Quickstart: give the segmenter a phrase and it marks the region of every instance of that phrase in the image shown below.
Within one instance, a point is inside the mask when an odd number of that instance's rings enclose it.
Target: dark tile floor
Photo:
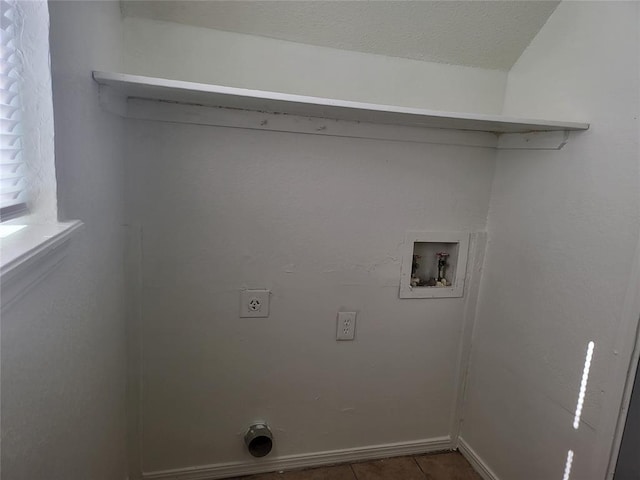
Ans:
[[[263,474],[238,478],[234,480],[393,480],[482,480],[460,453],[456,452],[448,452],[446,453],[399,457],[347,465],[340,465],[306,470]]]

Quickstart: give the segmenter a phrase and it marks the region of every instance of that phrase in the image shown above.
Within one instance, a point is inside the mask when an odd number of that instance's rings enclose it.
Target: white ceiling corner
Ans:
[[[129,1],[122,0],[122,8],[124,15],[176,22],[189,25],[280,39],[294,42],[383,55],[452,64],[504,70],[509,70],[558,5],[559,1],[515,0],[491,1],[480,0],[418,1],[280,1],[242,0],[220,1],[169,1],[165,0]]]

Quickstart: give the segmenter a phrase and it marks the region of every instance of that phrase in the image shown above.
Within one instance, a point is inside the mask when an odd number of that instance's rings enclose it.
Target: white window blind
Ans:
[[[0,221],[17,216],[26,210],[27,183],[26,174],[26,166],[23,160],[21,120],[21,91],[22,66],[18,42],[20,27],[19,7],[16,0],[0,0],[0,32],[1,36],[0,43],[1,50],[0,59],[1,63],[0,84]]]

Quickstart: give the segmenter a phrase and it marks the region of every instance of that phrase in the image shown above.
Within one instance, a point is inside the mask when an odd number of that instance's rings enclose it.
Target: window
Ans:
[[[54,133],[51,73],[49,62],[49,18],[48,5],[46,1],[0,0],[1,65],[0,84],[0,252],[0,294],[2,298],[0,313],[4,313],[56,267],[61,263],[72,235],[83,224],[79,221],[59,222],[57,212],[54,146]]]
[[[23,161],[22,136],[22,118],[21,98],[22,64],[17,43],[20,19],[15,0],[0,0],[1,21],[0,28],[1,39],[0,68],[0,215],[1,221],[18,216],[26,212],[26,197],[27,193],[26,176],[26,167]]]

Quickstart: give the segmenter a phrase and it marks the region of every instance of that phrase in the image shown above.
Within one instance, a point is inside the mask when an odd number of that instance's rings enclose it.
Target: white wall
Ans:
[[[411,229],[480,231],[485,227],[495,153],[490,149],[330,137],[130,120],[128,161],[133,225],[142,241],[131,250],[140,254],[140,348],[134,347],[132,359],[141,361],[141,467],[144,472],[250,460],[240,437],[251,422],[263,417],[276,429],[275,457],[436,438],[450,435],[466,299],[399,300],[400,254],[405,232]],[[131,73],[311,95],[448,110],[500,112],[507,73],[363,54],[148,20],[125,18],[125,71]],[[247,287],[273,290],[270,319],[238,319],[239,290]],[[335,342],[335,314],[340,308],[359,311],[355,343]]]
[[[259,417],[275,427],[277,456],[437,437],[449,434],[464,309],[463,299],[398,300],[400,248],[406,229],[484,230],[495,158],[488,149],[130,121],[126,137],[119,119],[100,110],[90,70],[102,69],[305,94],[449,110],[500,112],[506,73],[379,57],[138,19],[125,19],[123,31],[117,3],[53,2],[50,9],[59,204],[63,219],[79,218],[87,224],[64,264],[2,319],[2,474],[11,479],[125,478],[125,405],[124,196],[123,142],[128,141],[130,219],[141,237],[142,468],[146,471],[249,460],[240,443],[244,427]],[[618,332],[630,322],[621,311],[638,236],[638,72],[637,4],[562,3],[509,75],[505,114],[590,119],[593,130],[576,136],[561,152],[500,152],[491,203],[489,253],[462,436],[502,478],[560,478],[568,448],[576,452],[573,478],[603,478],[612,408],[619,393],[613,381]],[[247,286],[273,290],[271,318],[238,320],[238,291]],[[571,427],[587,341],[597,342],[582,426],[576,433]],[[356,342],[335,343],[335,313],[339,308],[359,311]]]
[[[275,430],[276,446],[273,457],[427,439],[450,435],[465,300],[460,298],[426,300],[398,298],[401,248],[407,229],[484,231],[495,153],[491,149],[395,142],[130,120],[128,161],[135,203],[133,224],[142,226],[142,457],[144,472],[228,462],[251,462],[241,440],[245,430],[255,419],[266,419]],[[271,314],[269,319],[238,319],[240,288],[271,288]],[[335,341],[336,314],[339,309],[358,311],[356,341]]]
[[[629,314],[623,306],[637,291],[637,284],[630,284],[640,220],[638,126],[640,84],[638,80],[638,7],[636,2],[562,2],[509,74],[504,112],[511,115],[583,118],[593,124],[590,131],[572,136],[567,146],[559,152],[499,152],[489,215],[489,243],[481,291],[462,435],[501,479],[562,478],[568,449],[575,451],[572,479],[603,479],[611,443],[638,312]],[[588,341],[596,342],[582,420],[577,432],[572,426]]]
[[[232,86],[376,103],[428,108],[438,110],[496,113],[501,111],[507,72],[426,62],[298,44],[280,40],[137,18],[125,18],[125,71],[129,73]]]
[[[123,259],[123,124],[121,120],[102,111],[98,104],[97,87],[89,76],[92,69],[120,69],[121,22],[118,2],[56,2],[50,4],[53,82],[58,200],[61,219],[81,219],[85,224],[83,231],[73,240],[64,263],[2,317],[2,478],[17,480],[126,479],[125,362],[125,341]]]

